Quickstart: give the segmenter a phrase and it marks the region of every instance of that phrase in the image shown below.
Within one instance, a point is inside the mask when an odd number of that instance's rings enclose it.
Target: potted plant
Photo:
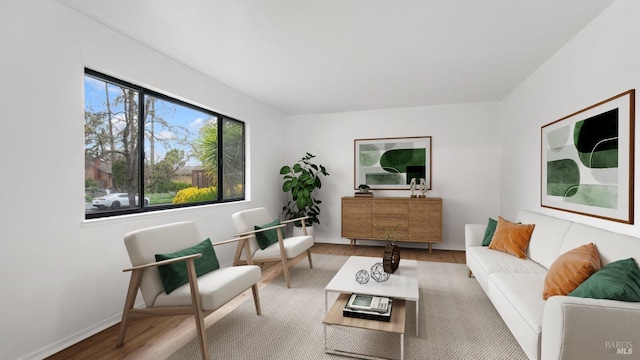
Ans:
[[[282,187],[283,191],[291,194],[291,199],[283,208],[283,213],[286,219],[292,219],[305,216],[310,216],[306,221],[307,228],[315,223],[320,224],[318,217],[320,210],[318,205],[322,202],[314,197],[314,190],[321,188],[322,183],[320,177],[329,175],[326,169],[323,165],[315,164],[311,160],[316,157],[308,152],[292,166],[285,165],[280,169],[280,173],[283,177],[284,182]],[[300,227],[303,225],[299,222],[295,226]]]

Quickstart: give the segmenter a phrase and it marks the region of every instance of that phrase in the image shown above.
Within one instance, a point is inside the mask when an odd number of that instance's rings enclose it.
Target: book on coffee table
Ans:
[[[354,310],[358,310],[371,311],[376,312],[383,313],[387,312],[390,299],[386,297],[352,293],[346,305],[347,308]]]
[[[375,297],[378,299],[373,299],[374,297],[366,295],[353,294],[343,309],[343,316],[348,317],[358,318],[381,321],[390,322],[392,307],[392,299]]]

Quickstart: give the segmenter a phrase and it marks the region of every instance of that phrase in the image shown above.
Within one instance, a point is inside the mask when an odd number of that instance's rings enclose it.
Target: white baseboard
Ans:
[[[20,360],[39,360],[44,359],[61,351],[90,337],[120,322],[122,317],[122,313],[116,314],[96,324],[84,329],[56,342],[38,350],[19,359]],[[144,302],[141,302],[135,306],[144,306]]]

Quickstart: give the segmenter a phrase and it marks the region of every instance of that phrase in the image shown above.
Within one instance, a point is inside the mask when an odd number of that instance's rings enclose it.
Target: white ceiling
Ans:
[[[63,3],[190,67],[288,115],[502,100],[513,89],[615,0],[199,0],[58,0]]]

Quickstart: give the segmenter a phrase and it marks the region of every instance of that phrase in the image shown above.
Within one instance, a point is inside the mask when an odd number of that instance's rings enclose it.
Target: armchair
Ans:
[[[259,262],[262,263],[278,261],[282,263],[286,284],[289,289],[290,287],[289,260],[293,259],[304,252],[306,252],[310,268],[313,268],[312,259],[310,248],[313,246],[314,242],[313,238],[307,234],[306,226],[304,220],[309,217],[304,217],[282,221],[274,221],[265,208],[261,207],[237,212],[232,215],[232,219],[239,234],[235,235],[242,237],[249,236],[248,246],[242,246],[238,244],[235,258],[234,265],[245,263]],[[299,236],[285,237],[281,229],[285,228],[286,224],[301,220],[302,224],[303,235]],[[278,240],[265,247],[261,247],[256,237],[271,231],[271,235]],[[277,235],[272,235],[274,231]],[[267,226],[273,223],[273,226]]]
[[[175,253],[195,245],[208,247],[208,242],[203,242],[194,223],[188,221],[152,227],[131,232],[124,236],[125,245],[133,267],[123,270],[132,274],[129,285],[116,346],[120,347],[124,343],[128,320],[135,317],[177,315],[193,314],[196,324],[197,333],[203,359],[209,359],[209,349],[206,339],[205,317],[251,287],[257,314],[261,313],[257,283],[261,278],[261,269],[250,262],[245,266],[222,267],[197,276],[196,259],[203,258],[203,252],[160,261],[156,261],[156,254]],[[183,261],[186,265],[188,282],[167,293],[158,266],[176,264]],[[213,243],[213,246],[236,242],[240,247],[247,246],[248,237],[239,237],[229,240]],[[146,308],[134,308],[138,291],[140,289]],[[210,256],[215,258],[215,252],[206,252],[214,255]]]

